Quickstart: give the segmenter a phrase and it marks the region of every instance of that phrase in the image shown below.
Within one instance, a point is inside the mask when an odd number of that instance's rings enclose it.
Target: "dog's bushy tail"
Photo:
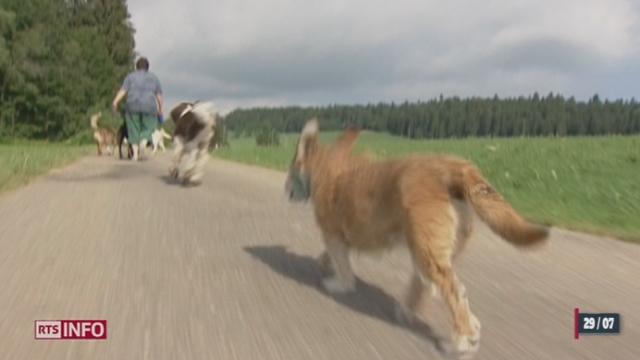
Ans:
[[[97,130],[98,130],[98,123],[101,116],[100,112],[96,114],[93,114],[90,119],[90,124],[92,129]]]
[[[163,137],[167,139],[171,139],[171,135],[170,135],[163,129],[161,129],[161,133]]]
[[[507,241],[514,245],[522,247],[530,246],[538,244],[547,239],[549,232],[547,227],[529,223],[519,214],[503,198],[484,178],[476,167],[470,164],[466,164],[460,169],[460,173],[453,177],[458,189],[470,203],[480,218],[498,235]]]

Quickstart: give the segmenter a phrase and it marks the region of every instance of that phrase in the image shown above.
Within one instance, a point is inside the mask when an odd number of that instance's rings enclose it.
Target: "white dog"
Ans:
[[[153,148],[152,152],[155,154],[157,151],[159,147],[163,153],[165,150],[164,139],[171,139],[171,136],[162,128],[159,129],[156,129],[152,134],[152,144]]]

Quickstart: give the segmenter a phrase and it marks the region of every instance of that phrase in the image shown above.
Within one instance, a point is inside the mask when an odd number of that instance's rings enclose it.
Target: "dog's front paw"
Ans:
[[[200,185],[202,182],[203,173],[197,172],[189,176],[189,180],[192,185]]]
[[[481,324],[479,320],[474,314],[470,314],[470,321],[471,327],[474,332],[474,338],[479,341],[481,329]]]
[[[459,359],[466,360],[473,358],[479,349],[479,340],[476,336],[460,335],[454,338],[453,344],[455,347],[455,353]]]
[[[344,294],[355,290],[355,281],[345,281],[336,277],[332,276],[332,277],[325,278],[322,282],[324,287],[329,293],[334,294]]]
[[[322,272],[329,275],[333,274],[333,269],[330,257],[326,251],[325,251],[317,257],[316,260],[318,263]]]
[[[195,187],[201,185],[202,182],[200,180],[191,178],[184,178],[182,182],[182,185],[186,187]]]
[[[171,178],[176,179],[178,178],[178,169],[174,167],[169,169],[169,174]]]
[[[477,352],[479,348],[480,340],[480,335],[481,325],[478,319],[472,314],[470,314],[470,323],[473,333],[470,335],[460,335],[456,334],[453,338],[453,346],[455,347],[455,351],[459,359],[471,359]]]

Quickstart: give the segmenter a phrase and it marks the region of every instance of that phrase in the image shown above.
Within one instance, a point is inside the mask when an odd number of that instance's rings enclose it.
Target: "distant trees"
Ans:
[[[0,138],[34,138],[55,140],[69,137],[87,128],[87,115],[97,109],[106,108],[125,75],[131,68],[134,56],[134,32],[125,0],[0,0]],[[346,106],[263,108],[237,110],[226,116],[226,127],[236,133],[254,135],[263,127],[286,132],[299,131],[307,119],[318,115],[325,130],[336,130],[352,124],[375,131],[384,131],[411,138],[436,138],[482,136],[560,136],[640,133],[640,104],[635,100],[602,100],[597,94],[585,102],[553,94],[533,96],[501,99],[497,95],[492,98],[438,98],[423,102],[386,103]]]
[[[87,115],[93,107],[106,107],[125,74],[130,70],[134,55],[134,31],[130,21],[125,0],[3,0],[0,4],[0,138],[14,137],[27,138],[60,139],[74,134],[87,126]]]
[[[279,146],[280,142],[279,137],[279,132],[275,128],[268,126],[262,126],[256,133],[255,138],[257,146]]]
[[[219,116],[216,120],[216,124],[213,137],[210,143],[209,149],[211,150],[216,149],[222,147],[228,147],[229,145],[228,134],[225,123],[224,119]]]
[[[536,93],[531,96],[501,99],[497,95],[492,98],[439,98],[424,102],[392,104],[385,103],[362,105],[335,105],[323,107],[292,107],[241,109],[228,114],[226,118],[228,128],[237,133],[251,134],[263,126],[270,126],[283,132],[300,131],[306,120],[314,116],[319,117],[323,130],[337,130],[353,124],[373,131],[387,131],[393,134],[413,138],[438,138],[490,136],[501,137],[528,136],[567,136],[621,134],[640,134],[640,104],[634,99],[629,100],[603,101],[596,95],[584,103],[551,93],[543,97]]]

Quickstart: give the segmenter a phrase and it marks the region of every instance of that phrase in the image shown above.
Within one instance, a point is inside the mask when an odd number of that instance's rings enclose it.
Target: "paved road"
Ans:
[[[169,158],[161,156],[139,164],[90,156],[12,193],[0,195],[0,359],[364,359],[441,359],[433,340],[449,335],[450,327],[441,299],[428,304],[424,317],[428,321],[407,328],[393,321],[394,302],[401,296],[410,274],[408,255],[401,249],[383,254],[377,259],[355,255],[354,266],[360,280],[356,294],[333,298],[320,288],[320,271],[313,259],[321,250],[319,234],[314,225],[310,207],[286,203],[283,191],[284,174],[213,159],[208,165],[204,186],[186,189],[167,183],[165,176]],[[640,246],[554,229],[549,247],[535,252],[519,252],[481,228],[469,249],[459,260],[460,276],[467,286],[472,308],[484,324],[478,359],[639,359],[640,351]],[[35,319],[108,319],[107,341],[34,341]],[[579,341],[573,340],[573,307],[589,312],[621,312],[623,320],[621,336],[583,336]]]

